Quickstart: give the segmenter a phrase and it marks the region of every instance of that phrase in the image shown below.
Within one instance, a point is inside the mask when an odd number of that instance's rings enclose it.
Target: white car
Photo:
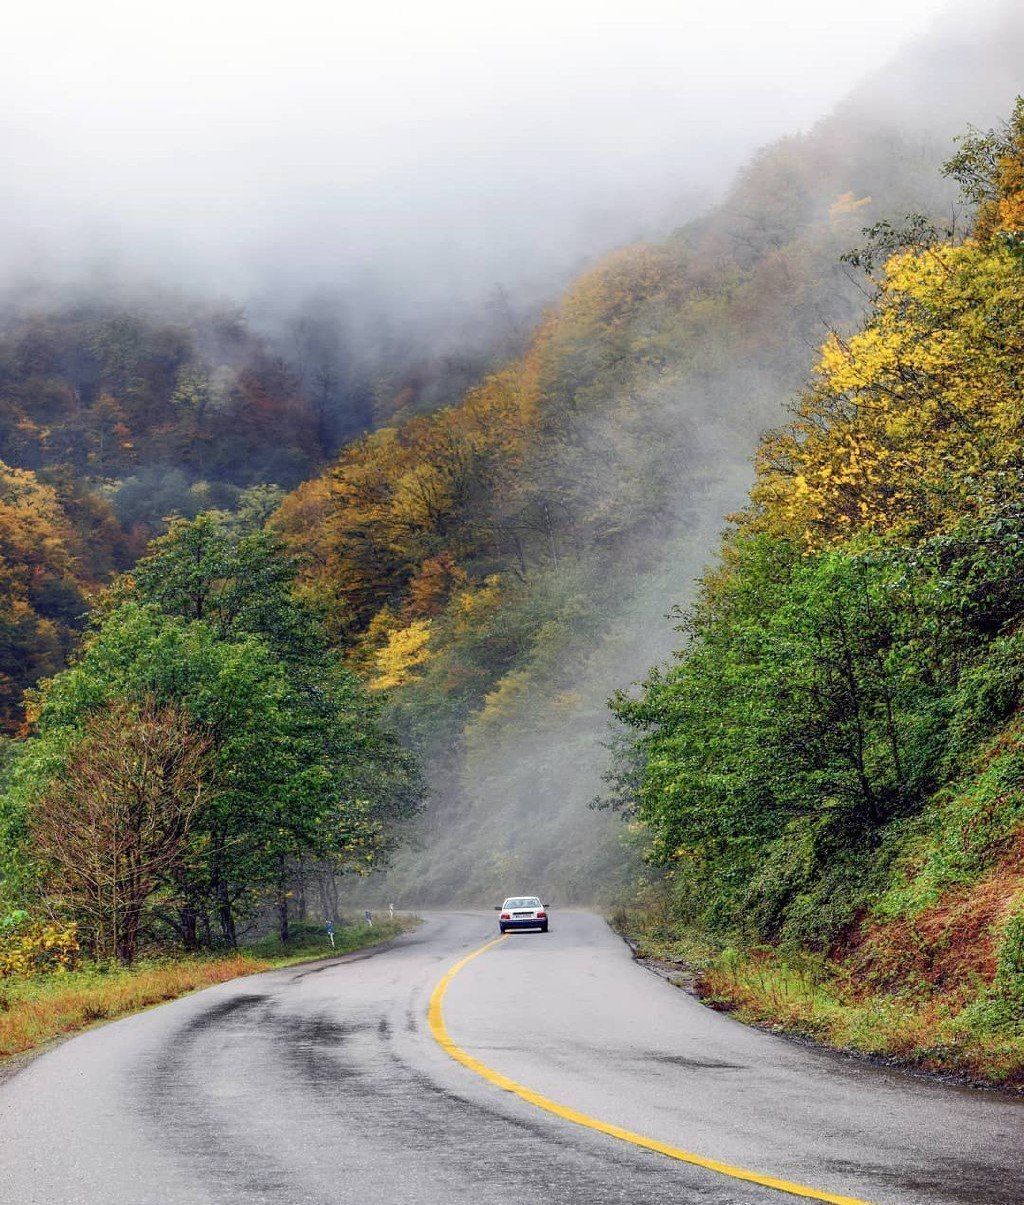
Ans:
[[[549,925],[547,905],[542,903],[539,897],[533,896],[507,897],[503,904],[495,909],[500,913],[499,928],[502,935],[510,930],[527,929],[538,929],[546,934]]]

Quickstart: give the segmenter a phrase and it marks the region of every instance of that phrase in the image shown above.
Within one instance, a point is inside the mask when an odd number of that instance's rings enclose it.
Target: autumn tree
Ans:
[[[107,507],[87,491],[69,485],[65,480],[45,481],[36,474],[0,463],[0,725],[7,731],[16,730],[22,721],[22,692],[40,677],[61,670],[84,625],[88,596],[111,565],[116,526]]]
[[[200,808],[209,804],[215,791],[211,740],[177,704],[158,704],[151,697],[137,703],[118,701],[90,718],[62,769],[31,809],[29,824],[32,852],[40,865],[47,906],[76,920],[94,955],[131,963],[137,951],[140,933],[158,898],[164,907],[174,904],[188,869],[190,829]]]
[[[958,140],[958,149],[945,166],[946,173],[958,183],[965,198],[977,207],[975,229],[975,236],[983,241],[1001,232],[1012,235],[1024,228],[1024,97],[1018,97],[1011,116],[988,132],[972,128]]]

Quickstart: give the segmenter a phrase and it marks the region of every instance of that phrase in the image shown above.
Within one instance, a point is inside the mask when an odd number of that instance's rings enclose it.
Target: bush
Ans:
[[[77,964],[79,953],[76,925],[30,919],[26,913],[15,913],[0,923],[0,977],[24,977],[30,975],[71,969]]]

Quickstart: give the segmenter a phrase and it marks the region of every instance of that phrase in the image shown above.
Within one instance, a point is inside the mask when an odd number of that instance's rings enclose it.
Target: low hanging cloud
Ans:
[[[211,4],[188,0],[162,11],[117,0],[83,6],[70,0],[45,0],[7,15],[0,57],[0,150],[6,169],[0,212],[0,281],[6,294],[66,289],[83,279],[111,293],[142,281],[238,300],[266,327],[313,299],[343,315],[350,337],[389,353],[396,345],[422,355],[474,343],[497,321],[527,322],[587,258],[613,245],[662,232],[707,204],[756,145],[811,123],[904,38],[923,29],[946,7],[941,0],[864,0],[849,14],[810,0],[727,0],[711,7],[682,0],[523,2],[498,6],[454,0],[340,6],[321,0]]]

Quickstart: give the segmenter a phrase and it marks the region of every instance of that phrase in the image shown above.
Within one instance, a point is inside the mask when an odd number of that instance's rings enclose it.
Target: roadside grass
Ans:
[[[284,944],[274,935],[244,946],[241,952],[267,962],[271,968],[280,968],[306,961],[334,957],[387,941],[417,926],[420,920],[412,916],[396,915],[394,920],[375,918],[371,927],[360,922],[347,925],[340,925],[335,928],[335,945],[333,949],[322,924],[292,923],[290,940]]]
[[[924,1071],[1024,1091],[1024,1006],[998,984],[970,983],[957,995],[943,995],[923,983],[912,984],[899,994],[877,990],[853,972],[818,955],[763,946],[741,949],[717,946],[698,935],[673,932],[661,924],[644,929],[642,914],[619,914],[614,927],[635,942],[637,956],[679,966],[704,1004],[776,1033],[803,1037],[833,1048]]]
[[[732,1012],[738,1019],[780,1032],[806,1037],[839,1049],[886,1060],[930,1072],[968,1078],[976,1082],[1024,1089],[1024,1032],[1019,1011],[994,988],[978,986],[976,996],[965,1005],[959,998],[912,991],[899,995],[873,991],[853,981],[839,968],[826,964],[815,974],[790,964],[777,952],[755,951],[742,954],[723,952],[699,974],[697,985],[701,998],[711,1006]]]
[[[334,957],[389,940],[416,926],[417,919],[403,916],[374,922],[372,926],[361,924],[337,926],[333,950],[322,926],[297,925],[293,938],[285,945],[275,938],[268,938],[230,953],[142,958],[129,968],[106,964],[87,963],[76,969],[20,979],[0,979],[0,1062],[34,1049],[58,1037],[70,1034],[96,1023],[114,1019],[227,980],[306,961]]]

